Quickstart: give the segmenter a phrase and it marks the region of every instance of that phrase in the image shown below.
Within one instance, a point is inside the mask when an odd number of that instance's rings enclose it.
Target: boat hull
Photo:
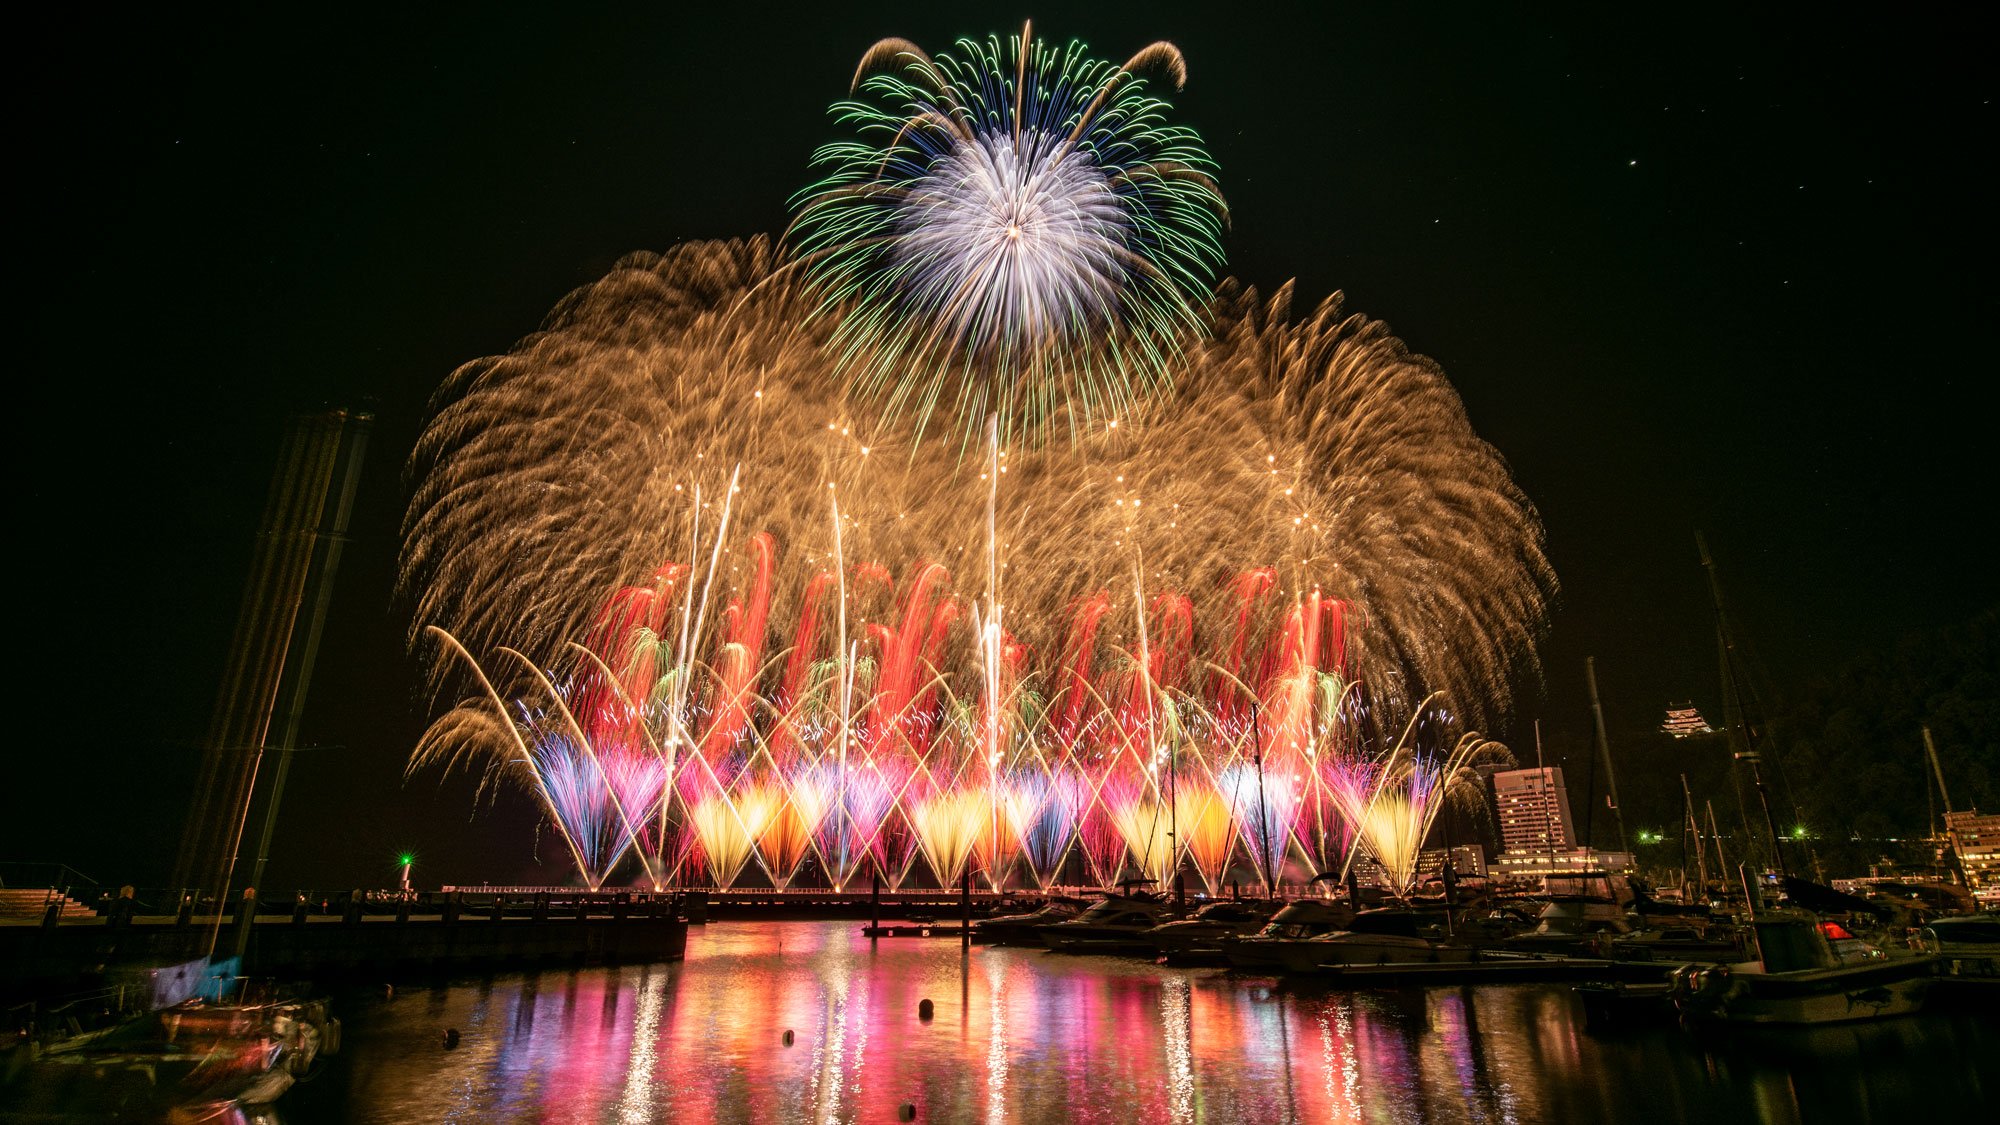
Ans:
[[[1440,946],[1421,939],[1381,935],[1344,934],[1339,940],[1250,938],[1227,943],[1222,950],[1232,967],[1248,971],[1306,974],[1352,967],[1468,962],[1474,958],[1472,948]]]
[[[1935,964],[1929,957],[1866,965],[1770,974],[1745,972],[1732,975],[1723,993],[1708,1007],[1698,996],[1682,1000],[1682,1010],[1698,1018],[1731,1024],[1808,1025],[1878,1019],[1913,1014],[1921,1010],[1934,983]]]
[[[1153,956],[1155,949],[1145,935],[1150,927],[1086,926],[1064,925],[1042,927],[1038,934],[1049,951],[1061,953]]]
[[[1473,949],[1438,946],[1424,940],[1379,936],[1348,935],[1347,940],[1314,940],[1294,943],[1285,952],[1285,967],[1288,972],[1309,973],[1355,967],[1452,963],[1464,963],[1473,960]]]

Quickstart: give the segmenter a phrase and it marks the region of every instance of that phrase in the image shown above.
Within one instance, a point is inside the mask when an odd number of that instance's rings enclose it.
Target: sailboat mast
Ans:
[[[1748,764],[1769,834],[1774,861],[1782,876],[1790,876],[1761,771],[1761,754],[1757,748],[1755,728],[1749,719],[1744,703],[1739,670],[1735,657],[1733,636],[1728,626],[1719,580],[1703,534],[1697,530],[1696,538],[1703,566],[1706,571],[1716,618],[1725,692],[1733,703],[1737,722],[1743,734],[1745,750],[1734,753],[1735,759]]]
[[[1944,805],[1944,812],[1948,815],[1953,812],[1931,732],[1927,725],[1921,728],[1926,751],[1936,777],[1939,795]]]
[[[1714,840],[1718,858],[1719,873],[1726,873],[1728,868],[1719,831],[1713,810],[1712,801],[1705,800],[1709,833]]]
[[[1611,758],[1602,707],[1600,702],[1594,665],[1594,656],[1586,657],[1586,673],[1595,727],[1597,746],[1607,777],[1607,795],[1617,826],[1620,852],[1629,852],[1629,845],[1616,786],[1615,773]]]
[[[1273,859],[1270,853],[1269,841],[1270,825],[1265,790],[1265,783],[1261,745],[1261,714],[1259,697],[1253,693],[1251,698],[1253,721],[1253,747],[1259,798],[1259,823],[1262,840],[1259,849],[1267,883],[1267,898],[1275,898],[1276,886]]]
[[[1692,834],[1695,845],[1699,884],[1702,888],[1705,896],[1708,882],[1706,867],[1706,848],[1692,804],[1691,794],[1685,774],[1680,775],[1684,794],[1684,800],[1687,829]]]
[[[1953,811],[1932,736],[1927,725],[1921,728],[1926,750],[1938,783],[1939,796],[1943,804],[1946,821],[1945,841],[1961,884],[1970,889],[1973,884],[1965,868],[1963,855],[1960,849],[1960,837],[1949,820]]]
[[[1548,846],[1550,863],[1548,876],[1555,874],[1557,847],[1554,832],[1554,824],[1552,814],[1553,799],[1552,778],[1544,762],[1542,743],[1539,728],[1539,719],[1533,725],[1535,741],[1537,770],[1540,782],[1540,802],[1542,807],[1545,830],[1545,840]]]

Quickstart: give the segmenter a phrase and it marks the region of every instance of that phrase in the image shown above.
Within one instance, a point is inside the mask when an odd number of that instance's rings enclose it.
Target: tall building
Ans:
[[[1546,853],[1573,847],[1574,832],[1561,769],[1557,766],[1495,772],[1493,779],[1503,850],[1509,853]]]
[[[1683,738],[1715,734],[1713,729],[1703,718],[1691,702],[1680,708],[1676,708],[1670,705],[1666,711],[1666,719],[1661,728],[1664,733],[1676,738]]]
[[[1975,810],[1944,813],[1948,835],[1970,889],[1982,904],[2000,903],[2000,815],[1982,815]]]

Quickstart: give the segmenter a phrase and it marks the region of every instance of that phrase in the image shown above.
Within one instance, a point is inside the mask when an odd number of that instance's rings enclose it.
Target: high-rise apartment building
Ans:
[[[1570,848],[1574,841],[1574,832],[1561,769],[1557,766],[1496,772],[1493,779],[1503,850],[1509,853],[1546,853]]]
[[[1972,891],[1982,904],[2000,903],[2000,815],[1981,814],[1975,810],[1944,813],[1950,845],[1956,851],[1959,863]]]

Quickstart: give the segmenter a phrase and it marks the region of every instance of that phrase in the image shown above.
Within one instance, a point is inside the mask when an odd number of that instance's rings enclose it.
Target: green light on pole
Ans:
[[[401,871],[401,889],[407,893],[410,889],[410,873],[414,858],[413,854],[405,854],[400,857]]]

